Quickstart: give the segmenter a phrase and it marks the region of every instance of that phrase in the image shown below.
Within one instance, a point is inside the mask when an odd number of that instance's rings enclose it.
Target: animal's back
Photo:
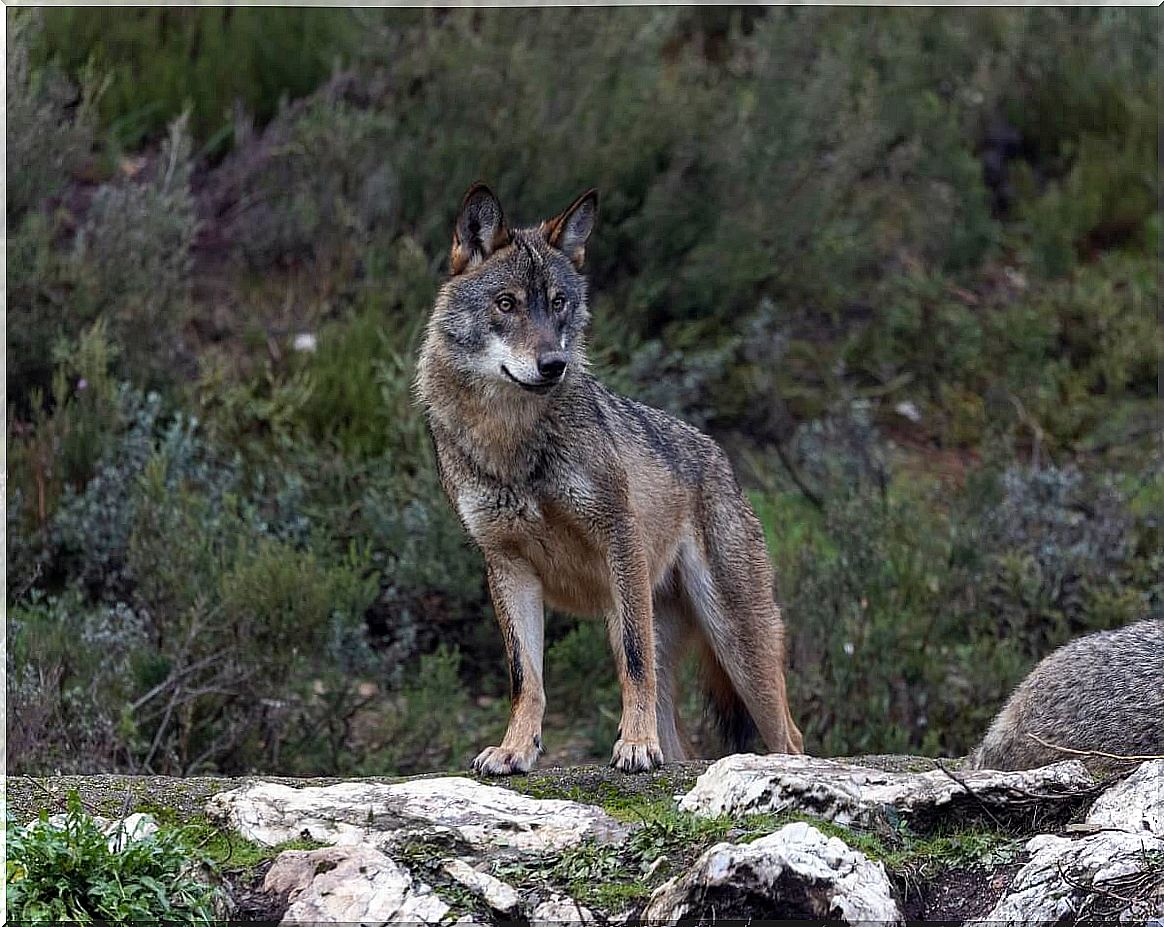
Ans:
[[[1153,619],[1085,636],[1069,643],[1047,656],[1020,684],[992,724],[971,761],[976,768],[1007,769],[1031,768],[1070,758],[1073,754],[1039,743],[1039,739],[1060,748],[1121,756],[1164,755],[1164,619]]]
[[[591,376],[588,384],[596,418],[610,437],[615,448],[622,458],[632,460],[640,456],[666,469],[677,481],[686,485],[699,485],[707,474],[709,466],[728,459],[715,441],[692,426],[661,410],[612,391]]]

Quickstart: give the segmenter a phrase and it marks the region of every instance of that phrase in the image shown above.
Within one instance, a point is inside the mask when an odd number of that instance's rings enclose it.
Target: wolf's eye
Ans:
[[[555,294],[551,301],[552,308],[556,311],[560,311],[564,309],[566,305],[566,299],[564,295],[559,293],[560,294]]]
[[[501,294],[496,299],[495,303],[498,309],[505,313],[512,312],[516,307],[516,301],[510,294]]]

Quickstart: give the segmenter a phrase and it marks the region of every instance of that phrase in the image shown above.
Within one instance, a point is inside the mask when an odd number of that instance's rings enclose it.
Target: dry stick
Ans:
[[[1122,755],[1093,750],[1082,750],[1058,745],[1050,742],[1032,733],[1027,733],[1026,736],[1043,746],[1061,752],[1081,756],[1089,756],[1129,762],[1140,762],[1164,759],[1164,754],[1148,755]]]
[[[171,685],[188,675],[213,663],[226,655],[228,651],[222,650],[185,666],[173,672],[164,680],[131,704],[130,711],[135,712]]]
[[[155,773],[150,765],[161,743],[162,738],[168,726],[181,689],[175,687],[164,711],[162,718],[157,728],[149,750],[145,758],[138,767],[145,770],[151,774]]]
[[[775,442],[774,446],[779,460],[792,480],[807,500],[815,507],[820,510],[824,510],[824,502],[822,498],[808,487],[779,442]]]
[[[998,829],[1002,830],[1002,824],[995,816],[983,799],[961,779],[939,761],[934,765],[943,773],[963,789],[966,793],[972,797],[987,815]]]
[[[1120,905],[1115,913],[1123,913],[1140,899],[1133,897],[1127,897],[1109,889],[1103,886],[1117,879],[1106,880],[1102,883],[1094,878],[1090,884],[1077,881],[1064,870],[1062,860],[1058,858],[1055,862],[1057,873],[1063,882],[1075,889],[1086,894],[1084,901],[1085,906],[1097,896],[1103,896],[1116,902]],[[1141,876],[1137,876],[1135,880],[1136,885],[1142,886],[1151,884],[1151,873],[1145,873]]]

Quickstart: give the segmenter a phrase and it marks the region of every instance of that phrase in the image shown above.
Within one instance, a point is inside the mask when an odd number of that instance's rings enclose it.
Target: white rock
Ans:
[[[247,839],[269,846],[304,837],[327,844],[369,843],[384,850],[415,836],[452,836],[479,850],[510,849],[530,852],[559,851],[587,839],[609,841],[625,835],[629,829],[597,807],[564,800],[537,799],[506,789],[459,777],[441,777],[390,784],[355,780],[327,786],[297,788],[260,780],[210,798],[207,813],[237,829]]]
[[[316,334],[311,332],[300,332],[295,335],[293,341],[293,349],[298,352],[306,352],[310,353],[316,351],[318,342]]]
[[[912,422],[917,423],[921,421],[922,416],[920,411],[915,403],[909,400],[898,402],[895,406],[895,410],[898,414]]]
[[[796,822],[750,844],[719,843],[706,851],[688,872],[655,889],[642,915],[647,923],[674,923],[681,918],[795,918],[804,917],[838,919],[848,923],[876,921],[885,924],[903,924],[903,917],[893,898],[890,883],[883,866],[868,859],[836,837],[828,837],[807,823]]]
[[[1105,889],[1123,898],[1128,890],[1116,880],[1145,872],[1152,864],[1148,854],[1164,853],[1164,841],[1147,834],[1133,834],[1121,831],[1104,831],[1075,840],[1051,835],[1041,835],[1030,839],[1025,846],[1032,858],[1016,875],[1006,893],[979,923],[986,925],[1001,921],[1043,922],[1054,923],[1068,917],[1096,915],[1095,905],[1106,898]],[[1138,918],[1164,913],[1164,896],[1158,888],[1155,899],[1143,898],[1123,909],[1119,920]]]
[[[595,915],[590,910],[573,899],[563,895],[554,895],[536,906],[530,918],[530,927],[560,927],[564,924],[592,924],[596,922]]]
[[[156,833],[159,827],[156,821],[151,815],[139,812],[130,815],[123,820],[114,822],[104,830],[109,837],[109,848],[116,853],[122,851],[129,843],[144,839]]]
[[[482,898],[492,910],[508,917],[514,916],[521,909],[521,900],[517,892],[511,886],[488,873],[479,871],[462,859],[447,859],[442,862],[442,868],[449,876],[470,891]]]
[[[699,777],[693,789],[681,800],[680,809],[704,816],[739,815],[798,810],[844,824],[870,824],[884,819],[887,806],[903,816],[930,817],[936,814],[973,813],[985,806],[997,811],[1012,803],[1029,803],[1032,794],[1055,798],[1085,793],[1095,783],[1082,764],[1074,759],[1038,769],[1009,772],[980,770],[955,772],[956,780],[940,770],[916,773],[883,771],[832,760],[803,756],[737,754],[718,761]]]
[[[124,819],[111,820],[97,815],[90,816],[108,837],[108,845],[111,852],[121,853],[130,843],[147,838],[157,832],[159,827],[152,815],[138,812],[130,815]],[[47,826],[57,829],[65,829],[68,815],[64,813],[58,813],[49,817],[46,822]]]
[[[1135,833],[1145,832],[1164,839],[1164,760],[1153,760],[1141,764],[1135,772],[1105,792],[1097,799],[1087,817],[1085,823],[1099,827],[1114,828]]]
[[[428,886],[414,882],[408,872],[373,847],[364,844],[303,851],[284,851],[273,863],[264,880],[263,891],[287,897],[289,904],[281,923],[285,925],[335,923],[359,924],[366,927],[388,924],[436,924],[449,912],[449,906],[434,895]]]

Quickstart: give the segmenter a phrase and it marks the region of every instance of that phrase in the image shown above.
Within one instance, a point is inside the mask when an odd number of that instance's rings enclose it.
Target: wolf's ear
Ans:
[[[481,183],[475,183],[466,193],[455,223],[450,258],[450,273],[455,276],[463,272],[509,243],[510,235],[499,201],[489,188]]]
[[[577,198],[564,212],[544,223],[542,227],[543,233],[548,243],[566,254],[577,268],[581,269],[585,255],[585,247],[594,227],[597,215],[598,201],[597,189],[591,189]]]

